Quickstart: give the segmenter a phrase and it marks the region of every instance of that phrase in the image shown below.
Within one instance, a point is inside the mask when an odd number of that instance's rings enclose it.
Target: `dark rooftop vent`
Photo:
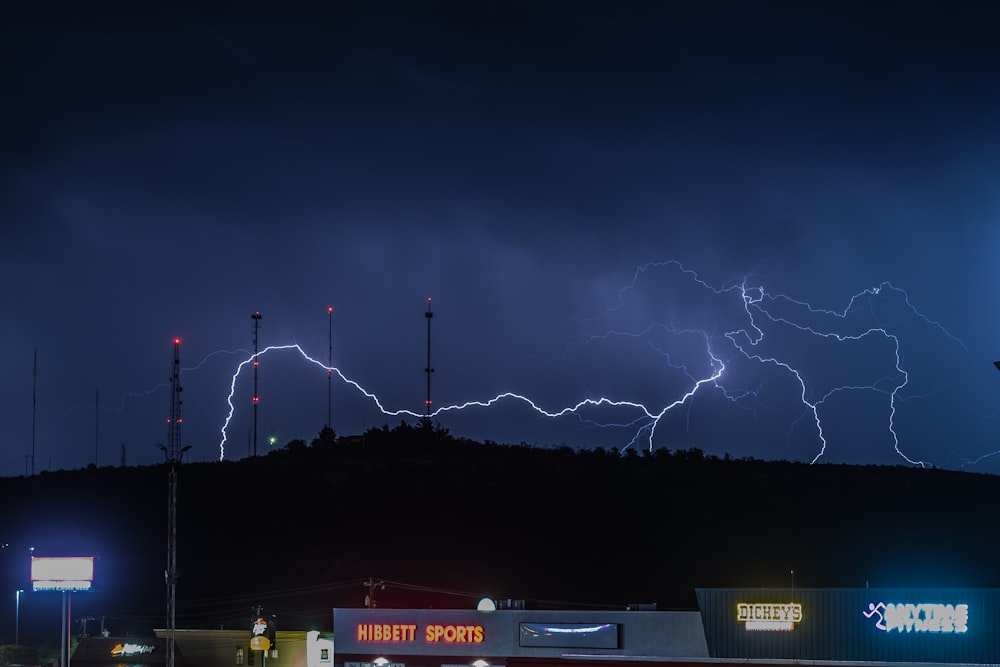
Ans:
[[[525,610],[525,600],[517,600],[507,599],[505,600],[497,600],[496,602],[498,611],[506,609],[513,610]]]

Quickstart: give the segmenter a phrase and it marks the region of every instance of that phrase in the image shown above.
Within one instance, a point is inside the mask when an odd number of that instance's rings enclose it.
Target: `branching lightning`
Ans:
[[[170,387],[169,380],[157,384],[150,388],[142,391],[128,391],[122,394],[117,406],[113,407],[102,407],[92,404],[84,405],[76,404],[71,406],[64,411],[63,416],[74,410],[89,410],[99,407],[102,411],[113,412],[123,412],[129,399],[147,397]],[[182,368],[180,372],[184,373],[196,371],[206,364],[208,360],[217,355],[224,354],[228,355],[241,354],[248,354],[248,350],[242,349],[235,350],[216,350],[206,355],[193,366]]]
[[[749,276],[717,287],[675,260],[639,265],[630,282],[617,292],[617,303],[594,318],[569,321],[556,331],[573,339],[562,348],[562,354],[613,339],[645,339],[649,349],[665,361],[666,368],[680,375],[684,385],[668,385],[655,402],[624,396],[591,396],[550,408],[525,394],[507,390],[490,398],[465,401],[435,409],[429,417],[473,409],[491,409],[501,403],[518,402],[547,420],[573,416],[588,427],[626,429],[632,433],[619,444],[621,451],[640,446],[653,451],[662,421],[671,413],[691,409],[696,397],[708,392],[746,410],[755,411],[767,380],[746,384],[744,380],[726,381],[727,370],[735,361],[761,369],[768,368],[793,380],[800,412],[789,427],[788,433],[803,421],[809,424],[815,443],[815,453],[805,457],[815,463],[828,453],[826,406],[837,394],[871,392],[888,402],[884,426],[891,437],[895,453],[907,464],[924,467],[932,464],[906,453],[897,432],[898,404],[913,397],[903,393],[910,383],[910,371],[904,366],[904,345],[891,322],[881,321],[875,300],[898,299],[909,313],[965,350],[965,345],[938,322],[918,311],[905,291],[886,282],[853,295],[842,310],[819,308],[785,294],[772,294],[762,285],[752,283]],[[781,336],[797,336],[835,346],[862,345],[879,352],[884,370],[874,381],[833,383],[807,370],[789,351],[781,348]],[[628,310],[630,301],[654,272],[689,291],[702,294],[700,301],[720,300],[705,310],[716,313],[700,326],[677,322],[691,316],[643,322],[630,328],[616,323],[616,316]],[[228,428],[236,409],[233,402],[238,374],[261,355],[283,350],[295,350],[308,362],[339,379],[369,400],[385,416],[426,417],[413,410],[387,408],[376,394],[342,372],[308,355],[298,344],[270,346],[240,363],[232,377],[227,403],[230,408],[221,429],[220,460],[224,459]],[[654,335],[700,341],[702,359],[688,359],[654,339]],[[604,410],[620,416],[615,421],[594,417]],[[622,421],[620,414],[634,415]],[[656,302],[655,290],[649,300]]]

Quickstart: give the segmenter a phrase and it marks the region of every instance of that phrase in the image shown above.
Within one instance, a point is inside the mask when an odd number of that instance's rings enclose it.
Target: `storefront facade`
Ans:
[[[335,667],[433,667],[471,665],[496,667],[564,659],[610,661],[647,660],[680,656],[709,658],[700,616],[697,612],[615,611],[545,611],[513,610],[491,611],[443,610],[335,609],[333,613],[334,636],[336,644]]]
[[[489,612],[454,610],[334,609],[335,667],[532,667],[564,663],[576,666],[599,667],[635,662],[678,665],[719,663],[841,665],[940,665],[945,664],[1000,665],[1000,589],[762,589],[697,589],[698,612],[616,611],[550,611],[506,610]]]
[[[333,609],[333,638],[322,638],[319,632],[277,632],[274,646],[265,652],[251,650],[249,630],[176,630],[178,664],[188,667],[625,667],[639,663],[644,667],[720,664],[787,665],[791,664],[898,667],[958,664],[1000,666],[1000,590],[996,589],[697,589],[698,611],[597,611],[509,609],[492,611],[425,609]],[[93,667],[163,664],[165,630],[149,643],[102,638],[82,642],[73,661]]]
[[[697,589],[697,597],[703,620],[709,652],[713,658],[729,659],[952,664],[1000,664],[1000,589],[865,589]]]

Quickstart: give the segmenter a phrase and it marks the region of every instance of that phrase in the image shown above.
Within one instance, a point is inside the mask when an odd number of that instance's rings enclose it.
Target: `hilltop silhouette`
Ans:
[[[263,456],[235,462],[182,464],[178,477],[178,627],[241,628],[254,606],[263,605],[289,629],[330,628],[332,607],[361,607],[369,594],[382,607],[472,607],[479,596],[521,600],[537,608],[619,608],[634,603],[656,603],[659,609],[695,609],[695,586],[791,587],[998,586],[998,575],[993,564],[997,543],[989,522],[1000,504],[1000,478],[981,474],[904,467],[819,465],[707,456],[697,449],[646,453],[479,443],[457,438],[439,426],[402,424],[368,430],[362,437],[338,438],[327,428],[310,443],[296,440]],[[16,589],[28,589],[28,546],[40,555],[97,555],[97,591],[73,595],[73,615],[94,635],[101,620],[116,633],[142,634],[166,625],[164,572],[167,544],[167,468],[161,465],[46,472],[33,477],[0,479],[0,499],[8,509],[3,521],[2,584],[11,600],[0,608],[0,642],[13,643]],[[22,643],[58,639],[59,594],[26,592],[20,597]]]

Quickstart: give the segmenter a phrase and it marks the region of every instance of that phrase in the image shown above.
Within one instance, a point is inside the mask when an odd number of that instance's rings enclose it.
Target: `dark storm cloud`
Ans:
[[[435,405],[444,406],[511,390],[542,397],[551,411],[606,392],[663,408],[712,367],[704,342],[727,364],[726,387],[700,393],[664,421],[658,445],[811,460],[819,442],[789,372],[742,357],[723,334],[749,325],[735,292],[717,294],[684,278],[643,281],[616,307],[637,266],[677,258],[717,290],[748,282],[832,310],[845,309],[853,295],[891,280],[943,329],[898,306],[899,291],[864,306],[869,324],[898,332],[908,382],[896,395],[900,438],[920,459],[954,466],[992,450],[996,385],[989,366],[997,318],[977,300],[996,277],[990,250],[996,243],[996,10],[988,4],[725,3],[429,3],[340,4],[312,7],[217,6],[17,8],[3,32],[6,148],[0,160],[4,310],[5,417],[15,443],[3,463],[4,474],[21,473],[31,439],[32,356],[39,349],[38,447],[54,468],[113,462],[124,444],[131,462],[152,462],[162,438],[172,337],[184,338],[186,431],[198,459],[216,456],[232,376],[251,344],[250,313],[261,310],[264,345],[297,343],[322,363],[328,358],[326,306],[335,305],[335,364],[397,409],[423,408],[426,297],[434,297]],[[877,386],[868,392],[838,392],[824,404],[844,460],[860,460],[890,439],[886,388],[901,382],[885,337],[837,347],[774,325],[765,346],[807,369],[813,399],[843,381]],[[621,410],[550,422],[517,403],[441,416],[458,435],[509,441],[624,447],[635,434],[590,423],[635,419]],[[326,419],[326,372],[293,353],[276,351],[261,359],[266,429],[309,440]],[[394,420],[347,386],[336,386],[335,427],[346,434]],[[239,456],[247,451],[247,378],[237,378],[232,433]],[[709,331],[708,338],[672,332],[664,325]],[[100,386],[100,435],[93,397]],[[845,449],[868,437],[873,448]],[[920,415],[947,415],[929,426]]]

